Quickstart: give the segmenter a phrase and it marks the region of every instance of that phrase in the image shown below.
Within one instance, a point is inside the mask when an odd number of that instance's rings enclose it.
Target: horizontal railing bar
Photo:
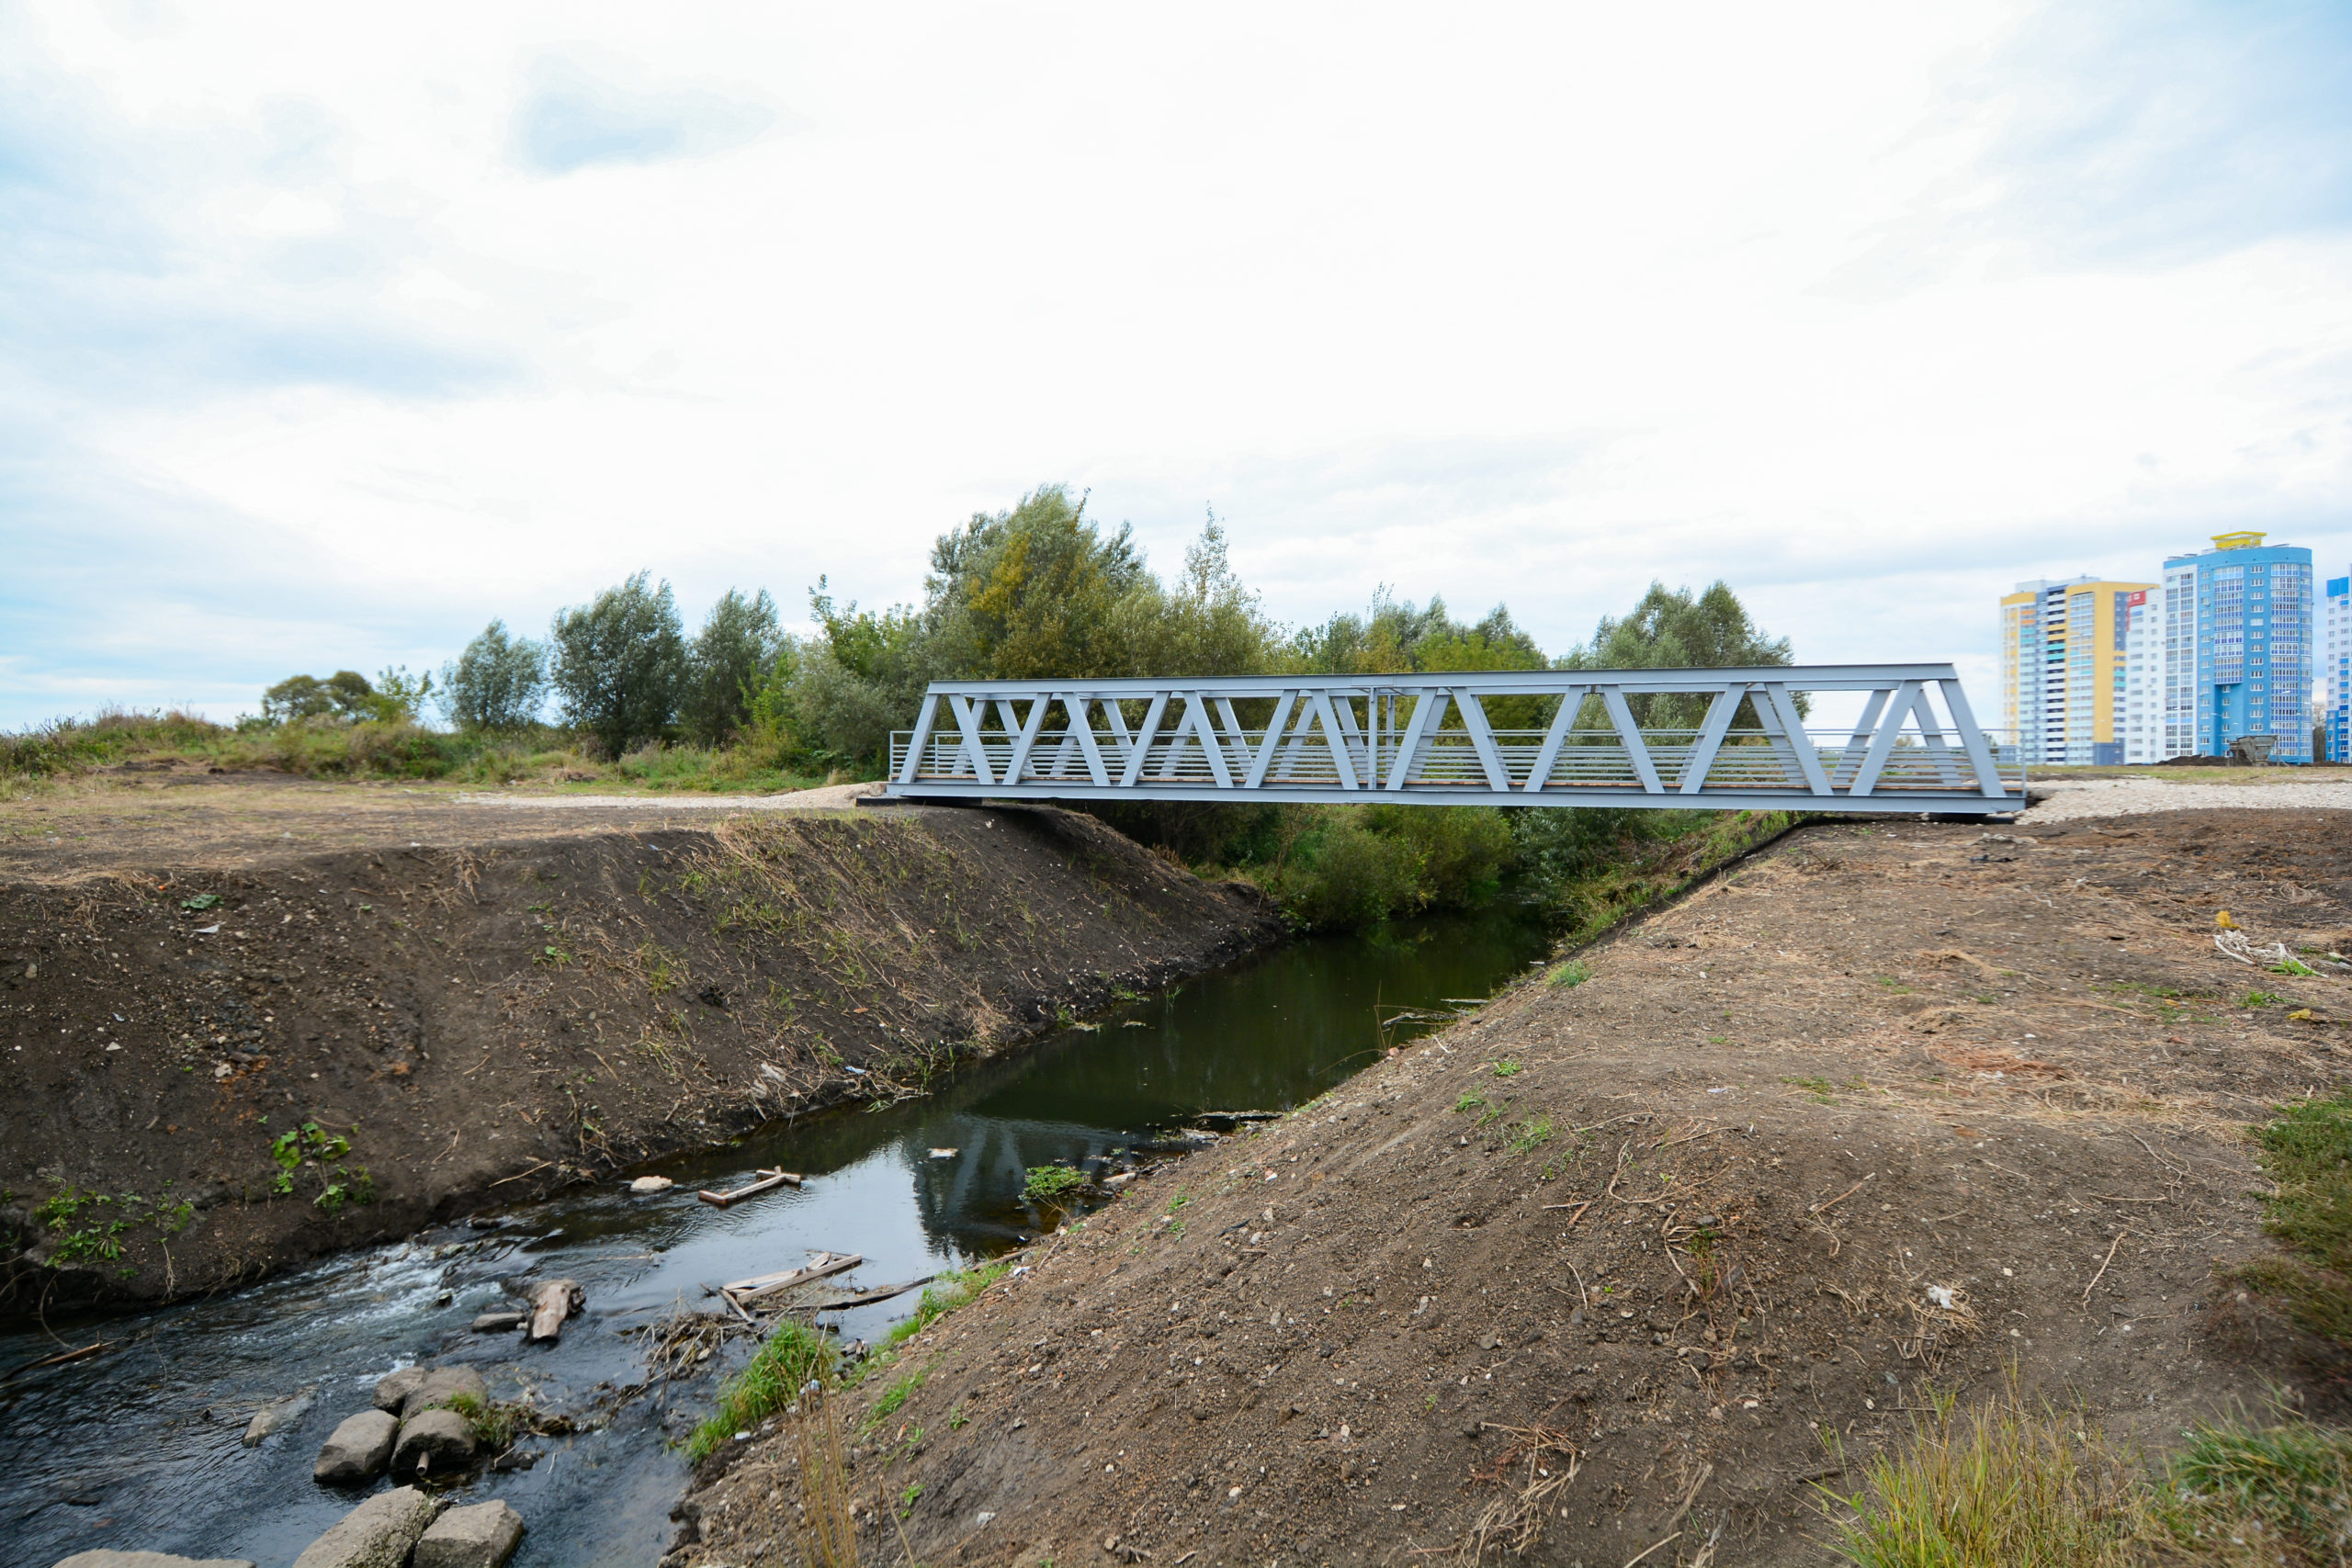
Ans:
[[[1167,679],[1150,678],[942,681],[932,682],[929,691],[941,695],[1016,699],[1037,695],[1127,699],[1195,692],[1213,697],[1277,697],[1287,691],[1353,697],[1407,695],[1447,690],[1467,691],[1479,695],[1553,695],[1573,689],[1611,685],[1628,693],[1718,693],[1735,684],[1780,683],[1793,691],[1869,690],[1906,681],[1957,680],[1955,667],[1946,663],[1706,668],[1684,670],[1567,670],[1441,672],[1369,676],[1262,675]]]

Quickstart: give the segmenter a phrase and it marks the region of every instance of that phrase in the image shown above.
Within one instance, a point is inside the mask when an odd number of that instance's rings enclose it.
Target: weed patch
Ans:
[[[833,1365],[837,1353],[820,1331],[788,1318],[779,1323],[750,1361],[719,1389],[715,1412],[696,1427],[685,1445],[689,1462],[699,1463],[740,1430],[749,1429],[796,1402],[801,1390],[811,1381],[821,1380]]]
[[[2341,1347],[2352,1348],[2352,1094],[2285,1106],[2277,1119],[2255,1131],[2263,1167],[2277,1186],[2265,1203],[2265,1229],[2282,1243],[2286,1256],[2257,1260],[2231,1271],[2230,1277],[2281,1302],[2300,1326]]]

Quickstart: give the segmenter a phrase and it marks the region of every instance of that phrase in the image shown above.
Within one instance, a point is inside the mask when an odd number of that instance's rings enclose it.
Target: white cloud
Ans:
[[[1806,660],[1960,657],[1989,701],[1993,598],[2020,577],[2140,571],[2222,525],[2269,526],[2340,564],[2352,551],[2352,300],[2343,112],[2303,86],[2346,63],[2340,37],[2176,9],[2098,35],[2055,8],[1909,12],[1860,5],[1803,12],[1193,8],[1166,16],[1044,6],[869,12],[499,6],[364,13],[202,6],[128,32],[96,7],[35,8],[0,37],[0,197],[28,240],[0,271],[0,548],[36,564],[0,590],[0,725],[113,696],[141,703],[258,685],[289,670],[437,660],[494,614],[523,628],[642,565],[672,577],[690,615],[730,583],[768,585],[788,607],[819,573],[866,601],[914,595],[932,536],[1043,480],[1091,486],[1098,514],[1130,519],[1165,567],[1213,503],[1275,614],[1310,620],[1389,585],[1474,612],[1502,600],[1552,648],[1579,639],[1648,583],[1729,579]],[[138,603],[186,606],[193,646],[158,670],[102,628]],[[70,569],[79,531],[110,553],[105,585]],[[263,563],[266,578],[180,572],[187,558]],[[348,613],[288,614],[326,590]]]

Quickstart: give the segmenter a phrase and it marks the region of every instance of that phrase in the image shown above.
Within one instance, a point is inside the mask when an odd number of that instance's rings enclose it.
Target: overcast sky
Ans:
[[[525,631],[639,567],[672,580],[691,621],[728,585],[767,586],[797,620],[817,575],[866,604],[917,597],[931,538],[1046,481],[1091,490],[1091,516],[1131,522],[1163,571],[1213,507],[1272,615],[1297,623],[1394,590],[1475,615],[1499,601],[1555,651],[1659,580],[1730,582],[1803,661],[1954,658],[1990,716],[1996,598],[2019,579],[2088,571],[2139,578],[2217,530],[2253,527],[2318,550],[2324,576],[2352,560],[2352,13],[2342,5],[1274,6],[264,6],[0,2],[0,728],[120,704],[235,715],[288,672],[441,664],[493,615]]]

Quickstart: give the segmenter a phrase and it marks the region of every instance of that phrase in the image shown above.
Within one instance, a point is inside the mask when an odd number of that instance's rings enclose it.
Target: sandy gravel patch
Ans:
[[[2070,819],[2206,808],[2245,809],[2352,809],[2352,782],[2280,783],[2265,782],[2225,785],[2180,784],[2152,778],[2069,780],[2038,776],[2029,781],[2035,793],[2047,792],[2051,798],[2018,815],[2020,824],[2044,824]]]

